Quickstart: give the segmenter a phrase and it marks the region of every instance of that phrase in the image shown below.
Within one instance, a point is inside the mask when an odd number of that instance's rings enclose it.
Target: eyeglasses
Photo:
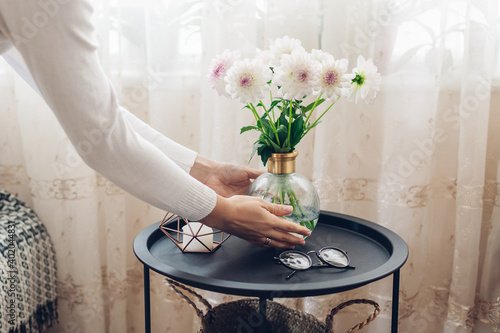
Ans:
[[[355,267],[350,265],[350,260],[346,252],[338,248],[332,247],[325,247],[317,251],[310,251],[306,253],[304,252],[293,250],[284,251],[279,256],[274,258],[278,264],[282,264],[293,270],[291,273],[287,275],[285,279],[289,279],[294,275],[296,271],[301,271],[306,270],[312,267],[332,267],[342,269],[355,269]],[[314,252],[319,260],[319,264],[314,264],[309,254]]]

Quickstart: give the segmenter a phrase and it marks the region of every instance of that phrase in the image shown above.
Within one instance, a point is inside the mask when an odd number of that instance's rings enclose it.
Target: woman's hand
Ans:
[[[291,232],[303,235],[310,235],[310,231],[306,228],[278,217],[290,214],[293,207],[269,203],[259,198],[240,195],[245,194],[252,181],[264,172],[233,164],[225,163],[219,163],[199,155],[190,171],[192,176],[211,188],[218,194],[216,206],[212,212],[200,221],[208,226],[216,228],[245,240],[257,246],[264,247],[292,248],[296,245],[301,245],[305,243],[304,239],[290,234]]]
[[[245,194],[252,180],[265,172],[229,163],[221,163],[213,161],[200,155],[199,154],[191,170],[190,175],[214,190],[218,194],[227,198],[236,195]]]
[[[311,234],[307,228],[278,217],[292,213],[292,207],[283,205],[272,204],[256,197],[242,196],[234,196],[230,198],[226,198],[218,196],[216,205],[214,209],[208,216],[200,221],[208,226],[219,229],[230,234],[246,240],[251,243],[258,246],[263,247],[292,248],[296,245],[301,245],[305,244],[304,239],[290,234],[291,232],[307,236]]]

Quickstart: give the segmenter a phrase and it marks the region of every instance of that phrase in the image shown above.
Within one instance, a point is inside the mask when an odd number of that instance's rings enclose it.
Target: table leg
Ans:
[[[400,269],[399,269],[394,272],[393,277],[393,285],[392,306],[392,314],[391,329],[391,333],[397,333],[398,331],[398,326],[399,304],[399,300],[400,278]]]
[[[258,329],[258,333],[267,333],[269,332],[267,318],[267,298],[263,297],[259,297],[259,313],[262,317],[263,318],[262,323]]]
[[[143,266],[144,272],[144,297],[145,319],[145,333],[151,333],[151,321],[150,300],[150,278],[149,269],[150,268],[145,265]]]

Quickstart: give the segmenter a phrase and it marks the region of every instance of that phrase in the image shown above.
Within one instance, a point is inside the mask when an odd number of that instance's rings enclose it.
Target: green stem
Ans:
[[[319,121],[329,110],[336,102],[341,97],[339,96],[336,101],[333,102],[315,121],[311,126],[309,126],[307,130],[302,134],[301,138],[302,138],[313,128],[317,125]]]
[[[278,146],[282,145],[280,143],[280,142],[277,131],[276,127],[274,125],[274,121],[271,117],[261,100],[259,102],[261,103],[262,107],[264,110],[269,120],[269,122],[274,133],[277,141]]]
[[[270,88],[270,100],[272,104],[273,101],[272,90]],[[275,118],[274,106],[272,110],[273,118],[274,120]]]
[[[291,131],[292,119],[292,100],[290,100],[289,103],[290,103],[289,112],[289,124],[287,139],[290,146]]]
[[[291,204],[293,208],[293,213],[297,219],[300,219],[300,217],[298,213],[296,208],[297,204],[297,203],[293,195],[293,191],[289,190],[291,191],[288,191],[288,196]],[[300,206],[299,207],[300,209]]]
[[[306,228],[307,228],[312,231],[314,228],[314,226],[313,221],[307,221],[305,222],[306,226],[305,224]]]
[[[271,186],[269,184],[266,189],[266,191],[263,197],[263,199],[267,198],[267,196],[269,192]]]
[[[315,102],[315,103],[310,111],[310,113],[307,118],[305,122],[306,127],[307,125],[309,120],[313,113],[313,112],[315,109],[318,103],[321,98],[322,95],[320,93],[316,101]]]
[[[290,192],[288,194],[289,197],[293,197],[294,201],[298,208],[299,207],[300,212],[302,215],[303,218],[304,216],[305,218],[306,214],[302,208],[302,205],[300,203],[299,198],[297,198],[297,194],[294,191],[290,190]]]
[[[255,107],[252,103],[247,103],[247,104],[251,110],[257,123],[259,122],[260,118],[260,117]],[[265,130],[266,128],[267,127],[263,126],[261,132],[266,135],[268,135],[267,131]],[[270,146],[272,145],[270,143],[266,143]],[[274,132],[276,132],[275,130]]]
[[[257,122],[260,120],[258,119],[260,119],[258,114],[253,104],[251,103],[247,103],[247,104],[252,112],[253,115]]]

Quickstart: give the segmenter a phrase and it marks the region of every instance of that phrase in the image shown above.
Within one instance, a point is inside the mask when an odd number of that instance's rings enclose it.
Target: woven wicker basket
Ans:
[[[336,313],[348,306],[355,304],[369,304],[375,307],[374,312],[364,321],[351,328],[347,333],[355,332],[367,325],[377,317],[380,312],[380,307],[376,302],[364,299],[356,299],[345,302],[335,307],[327,317],[324,323],[312,315],[298,310],[291,309],[281,304],[267,300],[265,304],[260,304],[259,299],[245,299],[221,304],[214,307],[203,297],[191,289],[171,279],[165,279],[172,289],[194,308],[201,321],[200,333],[225,333],[262,331],[262,326],[266,324],[265,332],[274,333],[333,333],[333,318]],[[196,299],[206,307],[205,313],[197,307],[192,298]],[[265,306],[266,319],[262,317],[260,306]]]

